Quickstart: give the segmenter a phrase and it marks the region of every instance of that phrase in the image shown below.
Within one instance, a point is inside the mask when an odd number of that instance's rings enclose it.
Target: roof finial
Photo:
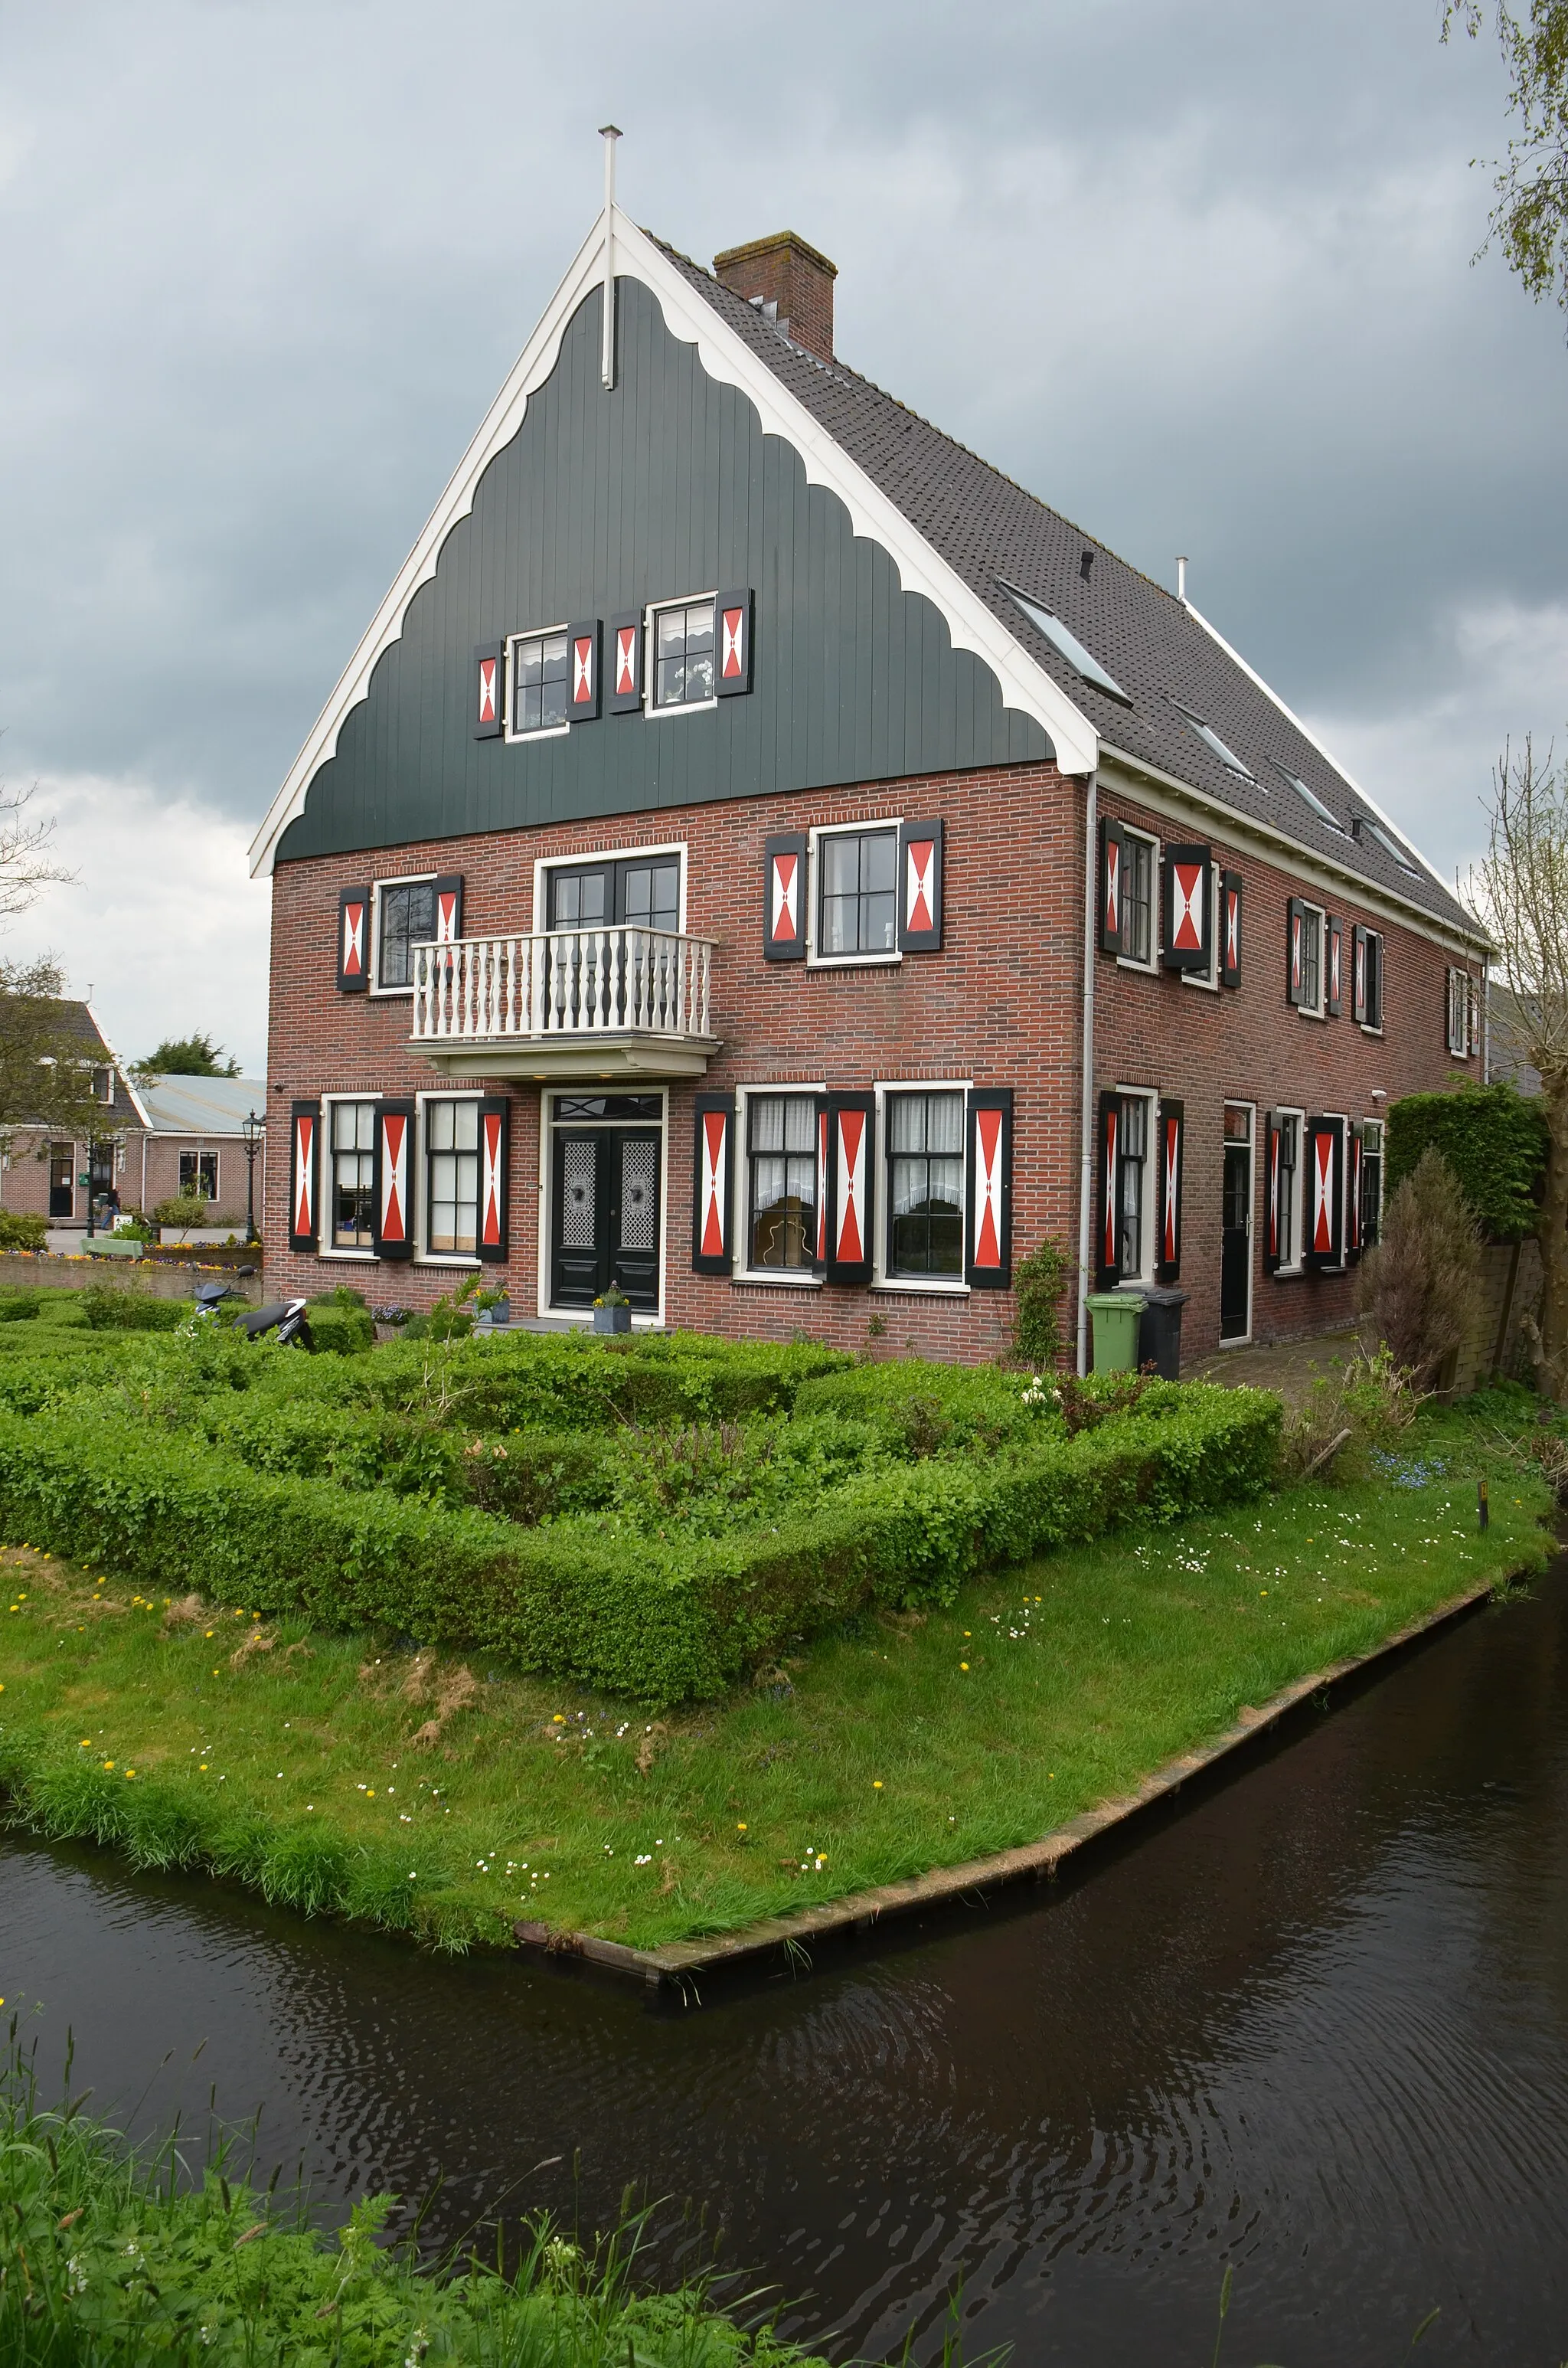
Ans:
[[[607,391],[614,387],[615,379],[614,291],[615,279],[614,254],[615,148],[622,132],[611,123],[600,128],[600,136],[604,143],[604,227],[605,247],[601,378]]]
[[[1186,555],[1176,555],[1177,583],[1176,591],[1178,599],[1185,603],[1187,599],[1187,559]]]

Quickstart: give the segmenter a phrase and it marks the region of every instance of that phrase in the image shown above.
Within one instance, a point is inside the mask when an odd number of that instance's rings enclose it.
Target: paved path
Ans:
[[[1183,1379],[1210,1381],[1232,1386],[1257,1386],[1278,1391],[1291,1407],[1301,1406],[1316,1379],[1329,1376],[1355,1354],[1358,1338],[1353,1327],[1267,1347],[1241,1347],[1198,1357],[1183,1363]]]

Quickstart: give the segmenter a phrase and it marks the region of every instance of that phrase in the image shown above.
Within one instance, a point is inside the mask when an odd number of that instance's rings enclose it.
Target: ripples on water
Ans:
[[[1443,2306],[1422,2362],[1553,2368],[1568,2350],[1568,1581],[1560,1565],[1534,1600],[1474,1619],[1071,1884],[905,1935],[809,1979],[715,1988],[704,2012],[647,2011],[637,1993],[510,1962],[449,1965],[346,1930],[306,1927],[207,1888],[124,1877],[108,1859],[15,1842],[0,1850],[0,1979],[8,2000],[41,2001],[45,2062],[75,2029],[77,2076],[153,2127],[205,2109],[210,2082],[231,2120],[259,2110],[261,2166],[301,2164],[327,2201],[388,2186],[413,2199],[444,2180],[428,2228],[450,2237],[513,2187],[508,2211],[545,2205],[602,2224],[628,2181],[695,2207],[707,2235],[670,2233],[671,2267],[706,2242],[803,2299],[791,2331],[874,2355],[917,2322],[929,2358],[955,2282],[973,2347],[1012,2340],[1020,2367],[1158,2368],[1209,2360],[1224,2263],[1237,2270],[1224,2358],[1306,2368],[1392,2368],[1426,2310]]]

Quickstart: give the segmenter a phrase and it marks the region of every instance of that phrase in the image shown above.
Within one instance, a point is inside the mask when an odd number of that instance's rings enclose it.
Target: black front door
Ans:
[[[1250,1142],[1227,1141],[1225,1144],[1222,1200],[1221,1299],[1221,1338],[1225,1339],[1245,1338],[1250,1329],[1250,1304],[1252,1147]]]
[[[614,1282],[637,1311],[655,1312],[659,1303],[659,1201],[661,1133],[659,1128],[557,1124],[554,1130],[551,1304],[562,1308],[588,1307]]]
[[[51,1144],[50,1164],[50,1200],[49,1213],[51,1219],[71,1219],[74,1210],[74,1147],[73,1144],[54,1142]]]

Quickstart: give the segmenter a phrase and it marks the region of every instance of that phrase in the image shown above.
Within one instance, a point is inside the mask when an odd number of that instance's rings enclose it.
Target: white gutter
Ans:
[[[1097,769],[1087,774],[1085,809],[1085,914],[1081,1119],[1080,1199],[1078,1253],[1079,1269],[1076,1338],[1076,1372],[1081,1378],[1086,1373],[1088,1355],[1088,1292],[1095,1156],[1094,1133],[1094,1060],[1097,884]]]

